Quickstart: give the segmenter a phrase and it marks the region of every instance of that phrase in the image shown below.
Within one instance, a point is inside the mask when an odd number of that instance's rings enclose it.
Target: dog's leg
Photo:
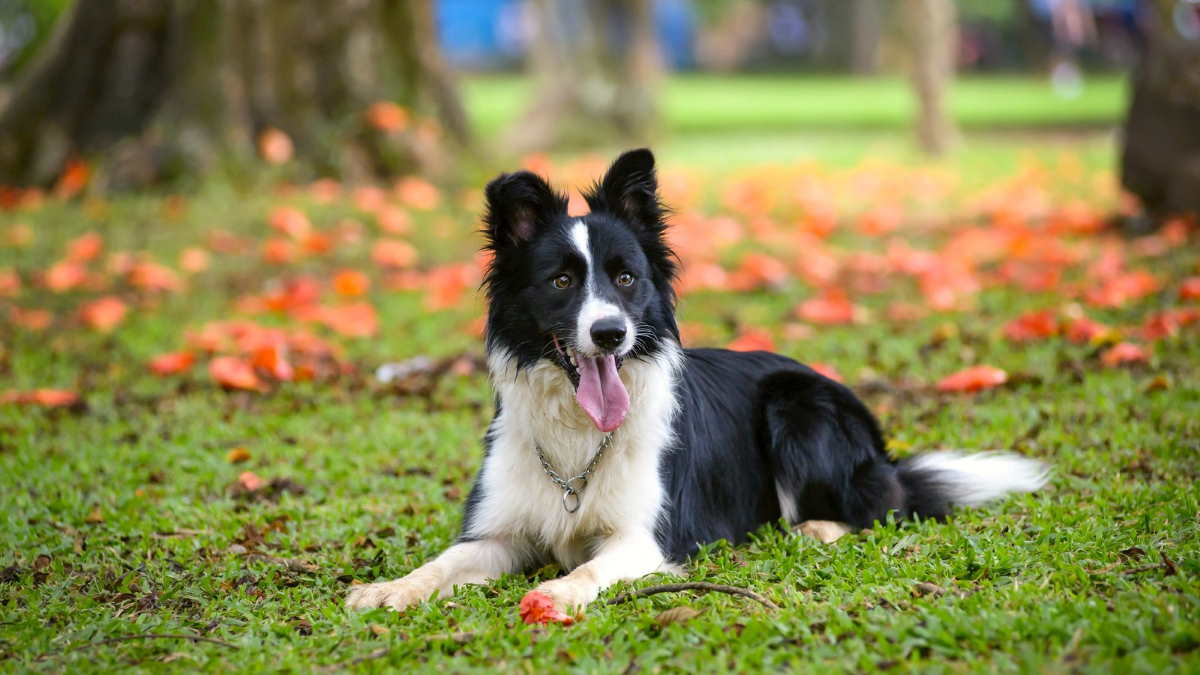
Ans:
[[[834,542],[852,531],[846,524],[832,521],[816,520],[808,520],[799,524],[797,529],[803,534],[807,536],[827,544]]]
[[[573,622],[570,612],[582,609],[596,598],[603,589],[620,580],[635,579],[666,567],[666,561],[652,533],[647,531],[615,533],[601,545],[594,558],[574,570],[566,576],[544,582],[524,597],[521,603],[521,614],[527,623]]]
[[[427,599],[435,592],[448,593],[457,585],[486,582],[503,574],[517,571],[521,563],[520,557],[510,544],[493,538],[454,544],[436,558],[401,578],[391,581],[356,586],[349,593],[345,604],[352,609],[366,609],[385,606],[398,611]]]

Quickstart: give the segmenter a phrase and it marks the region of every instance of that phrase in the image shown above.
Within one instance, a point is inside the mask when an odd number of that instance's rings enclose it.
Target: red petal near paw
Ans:
[[[559,623],[565,625],[570,625],[574,623],[574,618],[558,610],[549,596],[539,591],[530,591],[521,600],[519,609],[521,617],[526,624],[536,624]]]

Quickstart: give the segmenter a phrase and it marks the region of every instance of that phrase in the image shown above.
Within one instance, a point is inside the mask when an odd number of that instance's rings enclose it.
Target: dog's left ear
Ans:
[[[600,182],[584,196],[592,212],[610,212],[635,227],[653,230],[661,229],[663,208],[658,196],[654,156],[648,148],[627,151],[617,158]]]

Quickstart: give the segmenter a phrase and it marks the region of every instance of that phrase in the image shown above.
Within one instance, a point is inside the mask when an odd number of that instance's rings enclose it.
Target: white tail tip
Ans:
[[[935,479],[946,491],[947,496],[955,505],[974,506],[996,499],[1013,492],[1032,492],[1042,487],[1050,477],[1050,468],[1042,462],[1006,452],[988,452],[966,455],[953,451],[941,451],[916,456],[909,460],[909,466],[920,471],[926,471],[935,475]]]

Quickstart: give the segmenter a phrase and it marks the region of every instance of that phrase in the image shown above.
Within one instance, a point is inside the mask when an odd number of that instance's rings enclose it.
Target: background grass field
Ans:
[[[679,314],[705,344],[725,344],[745,325],[771,328],[783,354],[836,366],[879,413],[896,454],[939,448],[1009,448],[1051,462],[1056,476],[1047,490],[960,514],[948,523],[888,523],[828,546],[767,526],[743,546],[709,545],[690,567],[687,578],[752,587],[782,605],[777,613],[727,595],[664,594],[614,607],[602,603],[627,585],[607,591],[578,626],[530,629],[516,617],[519,598],[553,567],[469,588],[406,612],[347,614],[341,604],[349,583],[400,576],[445,547],[454,535],[493,402],[482,373],[444,377],[428,396],[401,395],[370,377],[375,365],[422,355],[437,358],[482,352],[469,326],[481,310],[477,298],[445,311],[430,311],[418,291],[370,291],[384,328],[376,338],[343,341],[353,371],[332,382],[286,384],[264,394],[221,391],[199,367],[187,377],[161,380],[145,371],[149,357],[179,347],[184,329],[229,316],[233,298],[292,273],[323,275],[364,260],[361,248],[283,269],[262,265],[255,256],[220,256],[182,292],[140,306],[110,335],[96,334],[72,323],[79,298],[29,286],[14,302],[52,308],[61,319],[45,333],[0,322],[0,389],[76,388],[86,404],[62,411],[0,404],[0,668],[9,671],[189,671],[305,672],[325,667],[367,670],[655,672],[868,671],[1196,672],[1200,642],[1200,499],[1195,488],[1200,452],[1200,343],[1192,331],[1155,344],[1151,362],[1128,368],[1100,368],[1098,347],[1053,339],[1017,345],[1001,337],[1004,323],[1022,311],[1066,305],[1061,293],[985,289],[973,311],[936,313],[901,324],[882,319],[890,302],[913,300],[915,289],[901,285],[861,299],[873,320],[790,335],[779,328],[811,290],[795,280],[771,291],[695,293],[684,298]],[[900,173],[911,169],[901,85],[749,78],[727,82],[698,78],[671,83],[666,100],[679,127],[659,152],[667,168],[699,171],[714,193],[729,180],[770,175],[770,164],[802,158],[822,173],[878,161]],[[37,234],[29,248],[0,247],[0,263],[34,279],[71,238],[91,229],[104,235],[108,250],[136,250],[169,261],[215,226],[253,238],[266,233],[265,214],[281,197],[266,180],[252,185],[204,184],[188,194],[182,214],[171,215],[168,195],[130,196],[0,215],[0,231],[24,222]],[[1107,135],[999,135],[980,129],[960,154],[933,167],[956,177],[956,191],[938,213],[950,221],[969,214],[969,195],[1031,166],[1040,167],[1055,198],[1112,200],[1100,186],[1114,155]],[[1110,123],[1119,109],[1119,83],[1106,81],[1069,116],[1055,105],[1011,100],[1043,85],[1007,79],[962,84],[955,107],[978,124]],[[474,251],[477,203],[447,197],[433,212],[418,214],[413,241],[429,260],[458,260]],[[1174,305],[1175,280],[1198,272],[1194,241],[1139,261],[1169,281],[1161,294],[1095,316],[1112,325],[1138,324],[1150,311]],[[999,365],[1015,376],[1005,388],[972,396],[938,395],[929,384],[973,362]],[[491,79],[469,83],[473,110],[487,134],[516,109],[517,94]],[[322,206],[297,198],[320,228],[355,213],[347,204]],[[879,251],[887,244],[844,229],[833,238],[845,250]],[[250,495],[231,487],[249,469],[275,485]],[[688,622],[660,626],[659,613],[684,604],[701,612]],[[228,644],[127,636],[199,634]],[[848,102],[864,94],[881,108],[865,112]],[[946,232],[912,235],[931,246]],[[797,110],[812,128],[785,124]],[[250,457],[232,464],[237,447]],[[714,195],[702,209],[720,210]]]

